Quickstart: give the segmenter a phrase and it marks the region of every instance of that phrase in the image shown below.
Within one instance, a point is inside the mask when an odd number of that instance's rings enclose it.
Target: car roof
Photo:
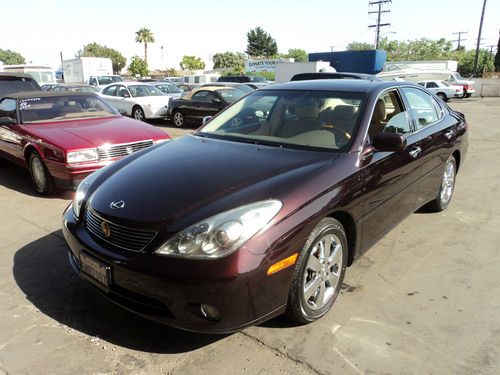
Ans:
[[[418,86],[410,82],[384,81],[374,81],[358,79],[323,79],[321,80],[314,80],[296,81],[279,84],[270,85],[259,89],[259,91],[280,90],[300,90],[323,91],[339,91],[362,92],[380,91],[390,87],[401,86]]]
[[[53,85],[63,87],[94,87],[94,86],[86,84],[78,83],[59,83],[55,84],[50,84]]]
[[[21,73],[7,72],[0,72],[0,77],[13,77],[24,78],[32,80],[34,80],[34,78],[28,74]]]
[[[97,95],[92,93],[74,92],[69,93],[64,91],[53,92],[55,91],[27,91],[23,92],[18,92],[9,94],[4,97],[15,99],[24,99],[36,97],[51,97],[72,96],[93,96]]]
[[[325,79],[351,79],[349,78],[356,79],[379,80],[379,78],[374,75],[362,73],[350,72],[305,72],[301,73],[297,73],[292,77],[291,81],[300,80]]]

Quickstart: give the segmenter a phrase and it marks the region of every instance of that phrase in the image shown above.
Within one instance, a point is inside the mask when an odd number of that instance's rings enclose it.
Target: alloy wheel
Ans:
[[[34,182],[38,191],[42,191],[45,187],[47,183],[46,178],[44,167],[40,159],[36,157],[32,159],[31,164],[32,174]]]
[[[446,164],[441,187],[440,195],[441,205],[444,207],[448,205],[452,197],[454,188],[455,176],[455,165],[452,160],[448,160]]]

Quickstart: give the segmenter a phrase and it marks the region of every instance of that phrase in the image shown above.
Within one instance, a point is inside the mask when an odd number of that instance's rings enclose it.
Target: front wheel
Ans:
[[[143,121],[145,120],[145,116],[144,112],[141,107],[134,107],[132,114],[133,118],[139,121]]]
[[[447,208],[451,201],[453,195],[455,183],[456,171],[456,162],[454,157],[450,156],[446,163],[440,187],[438,193],[438,195],[435,200],[431,202],[430,207],[434,212],[440,212]]]
[[[436,94],[442,101],[443,99],[443,102],[447,102],[448,100],[447,96],[446,95],[446,94],[440,92]]]
[[[334,303],[340,291],[346,269],[348,249],[346,234],[341,223],[332,218],[328,217],[323,219],[318,223],[309,236],[300,255],[296,268],[292,277],[292,282],[289,294],[287,309],[285,313],[288,318],[302,324],[310,323],[324,316],[330,309]]]
[[[175,126],[179,127],[179,128],[184,126],[185,124],[185,119],[183,113],[177,110],[173,111],[172,120]]]
[[[48,171],[40,155],[35,151],[30,154],[29,161],[29,170],[32,181],[34,187],[36,192],[42,195],[49,195],[53,192],[54,188],[54,183],[52,177]]]

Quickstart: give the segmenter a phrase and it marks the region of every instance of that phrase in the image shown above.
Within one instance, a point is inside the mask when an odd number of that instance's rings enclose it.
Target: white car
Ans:
[[[417,83],[423,86],[446,102],[451,98],[463,98],[463,86],[453,85],[446,81],[440,80],[428,80],[426,81],[421,81]]]
[[[105,87],[100,94],[104,101],[112,106],[121,113],[142,121],[146,119],[163,118],[167,116],[169,97],[165,95],[161,90],[150,84],[138,82],[119,82]]]

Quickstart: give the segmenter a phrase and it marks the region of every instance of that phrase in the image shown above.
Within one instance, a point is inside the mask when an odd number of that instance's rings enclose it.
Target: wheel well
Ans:
[[[455,159],[456,160],[456,164],[457,172],[458,172],[460,165],[460,152],[457,150],[455,150],[452,155]]]
[[[354,220],[351,215],[344,211],[338,211],[328,215],[337,220],[341,223],[345,230],[347,238],[348,244],[348,260],[347,265],[350,266],[354,260],[354,256],[356,244],[356,226]]]
[[[133,115],[133,111],[137,108],[141,109],[142,110],[143,110],[141,106],[136,104],[137,105],[134,105],[132,109],[132,113]]]
[[[24,151],[25,160],[28,165],[29,161],[29,157],[32,152],[37,152],[36,148],[32,146],[28,146]]]

